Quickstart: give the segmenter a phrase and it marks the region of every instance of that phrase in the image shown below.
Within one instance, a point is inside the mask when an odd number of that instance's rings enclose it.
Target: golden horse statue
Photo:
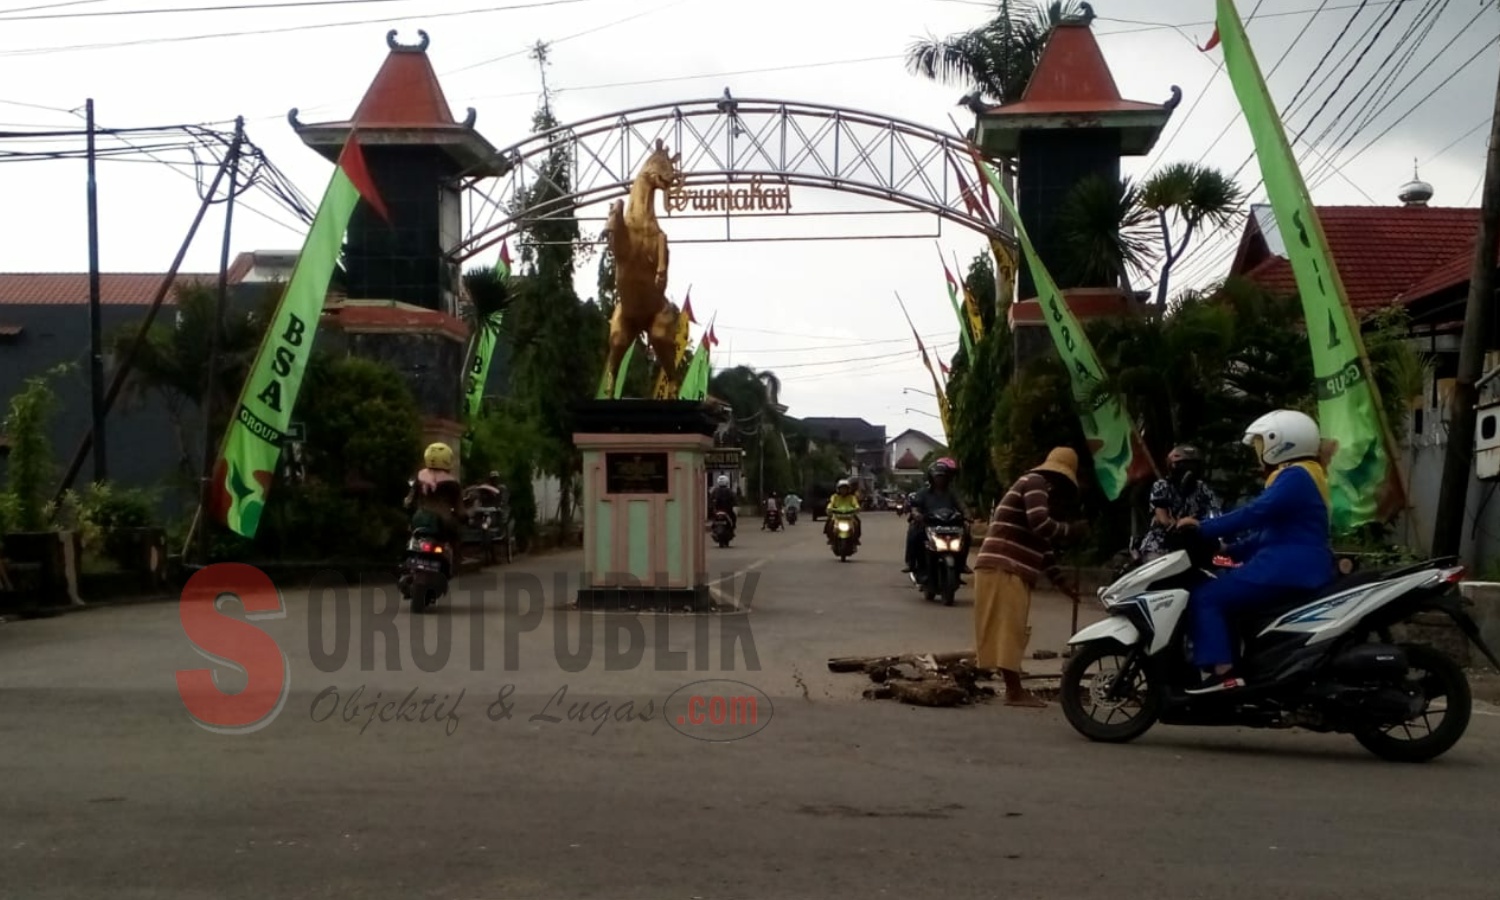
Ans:
[[[617,304],[612,315],[603,397],[611,397],[620,364],[629,348],[643,332],[670,386],[678,385],[676,334],[679,309],[665,298],[669,260],[668,239],[660,228],[656,214],[656,194],[681,184],[680,154],[670,155],[660,138],[631,185],[628,205],[618,199],[610,207],[604,233],[614,259]]]

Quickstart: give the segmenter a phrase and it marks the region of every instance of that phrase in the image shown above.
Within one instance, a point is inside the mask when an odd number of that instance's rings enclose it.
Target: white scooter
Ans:
[[[1075,649],[1063,675],[1060,701],[1068,721],[1083,735],[1095,741],[1122,743],[1140,737],[1155,724],[1289,728],[1352,734],[1366,749],[1387,760],[1420,762],[1436,758],[1456,744],[1467,728],[1473,703],[1465,672],[1447,656],[1424,644],[1394,642],[1391,631],[1426,609],[1447,614],[1497,669],[1500,662],[1483,640],[1456,590],[1465,570],[1448,557],[1392,570],[1353,573],[1319,592],[1293,592],[1235,623],[1245,646],[1235,665],[1246,686],[1205,696],[1184,693],[1200,681],[1185,631],[1191,588],[1214,576],[1216,547],[1193,529],[1176,537],[1188,547],[1147,562],[1097,592],[1110,617],[1080,630],[1069,642]]]

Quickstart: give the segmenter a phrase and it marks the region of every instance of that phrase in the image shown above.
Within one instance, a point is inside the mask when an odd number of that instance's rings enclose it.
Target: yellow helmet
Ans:
[[[427,468],[448,471],[453,470],[454,460],[454,452],[448,445],[441,443],[435,443],[428,446],[424,452],[424,463]]]

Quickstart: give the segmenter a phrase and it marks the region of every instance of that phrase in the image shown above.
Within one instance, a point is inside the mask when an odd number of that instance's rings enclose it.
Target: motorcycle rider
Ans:
[[[721,474],[716,480],[716,484],[710,496],[710,513],[715,514],[722,512],[726,513],[730,520],[731,528],[737,527],[737,516],[735,491],[730,487],[730,480],[728,476]]]
[[[1157,480],[1152,487],[1149,500],[1153,518],[1149,527],[1136,549],[1136,558],[1144,562],[1166,553],[1166,535],[1178,520],[1185,518],[1200,520],[1220,515],[1222,511],[1220,499],[1202,478],[1203,459],[1198,449],[1188,444],[1173,449],[1168,456],[1168,471],[1166,477]]]
[[[453,475],[454,453],[448,445],[434,442],[426,448],[423,455],[424,467],[417,472],[403,505],[414,513],[410,522],[413,528],[426,528],[436,532],[440,540],[451,547],[456,546],[460,537],[459,511],[463,504],[461,485]]]
[[[1330,535],[1330,491],[1320,457],[1322,442],[1317,422],[1299,411],[1282,409],[1261,416],[1246,429],[1242,442],[1254,450],[1267,475],[1265,491],[1254,501],[1223,516],[1200,522],[1189,516],[1177,522],[1178,527],[1197,527],[1205,538],[1220,539],[1249,533],[1225,552],[1243,566],[1221,573],[1192,592],[1189,608],[1194,661],[1204,672],[1204,684],[1186,693],[1205,694],[1241,688],[1245,683],[1232,672],[1234,649],[1229,617],[1278,602],[1287,589],[1315,591],[1325,587],[1336,578]]]
[[[785,497],[785,510],[787,514],[789,524],[796,515],[800,513],[802,500],[795,492],[788,492]]]
[[[940,511],[955,510],[966,520],[962,541],[961,560],[963,574],[973,573],[967,562],[971,541],[967,521],[970,517],[966,508],[951,487],[952,476],[957,472],[957,462],[945,456],[937,461],[928,470],[928,485],[911,497],[911,516],[906,545],[906,565],[902,571],[908,573],[917,572],[919,581],[926,576],[919,571],[925,537],[925,518]]]
[[[853,523],[852,536],[857,543],[861,536],[860,507],[860,498],[854,491],[852,483],[847,479],[841,479],[837,484],[836,491],[829,501],[827,508],[828,517],[825,523],[825,534],[830,544],[834,539],[834,514],[849,514]]]
[[[772,515],[776,513],[779,517],[780,503],[780,499],[777,492],[771,491],[764,502],[764,506],[763,519],[761,529],[766,531],[770,524]]]

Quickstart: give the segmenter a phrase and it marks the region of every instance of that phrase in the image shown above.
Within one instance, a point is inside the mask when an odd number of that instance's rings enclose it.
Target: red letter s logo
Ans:
[[[175,676],[186,709],[199,725],[211,731],[231,734],[252,732],[269,724],[281,710],[289,691],[289,663],[272,637],[256,626],[220,612],[220,602],[231,597],[238,600],[249,620],[286,617],[283,603],[271,579],[261,570],[243,563],[219,563],[200,570],[186,583],[180,599],[179,616],[185,633],[200,654],[216,663],[244,671],[247,677],[246,686],[233,695],[220,689],[216,669],[179,670]]]

